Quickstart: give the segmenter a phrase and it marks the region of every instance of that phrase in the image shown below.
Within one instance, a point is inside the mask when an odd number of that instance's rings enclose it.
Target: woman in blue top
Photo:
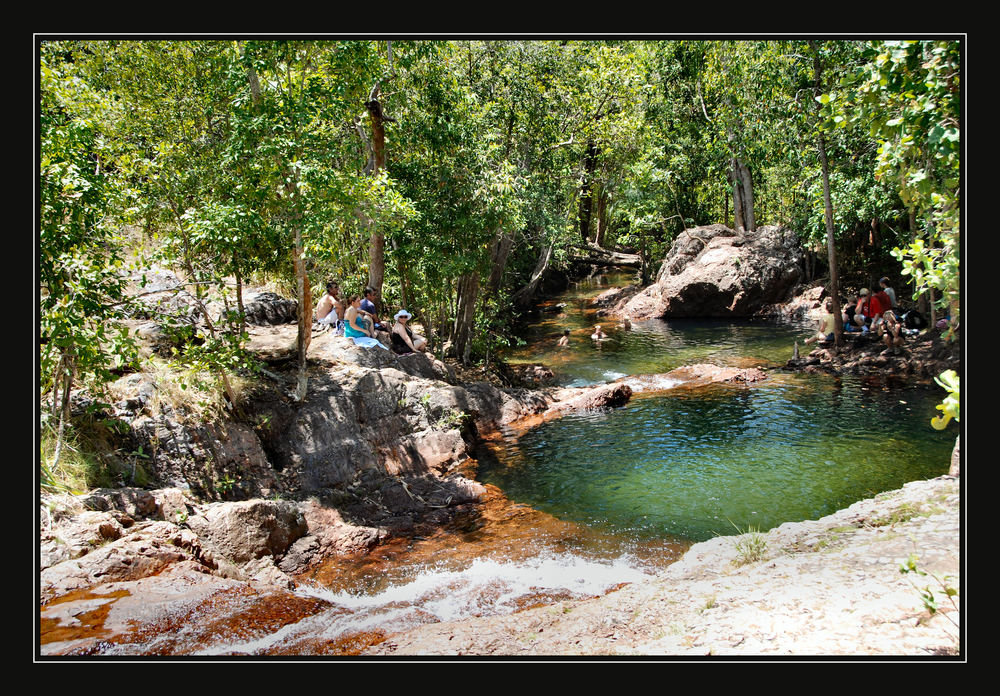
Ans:
[[[348,305],[345,311],[345,336],[354,340],[355,343],[364,347],[372,347],[377,345],[388,351],[388,348],[372,336],[366,324],[362,323],[361,316],[359,311],[361,298],[356,293],[350,296]]]
[[[363,337],[372,337],[366,326],[361,321],[361,316],[359,311],[361,298],[358,294],[353,294],[349,297],[348,306],[345,311],[345,336],[352,338]]]

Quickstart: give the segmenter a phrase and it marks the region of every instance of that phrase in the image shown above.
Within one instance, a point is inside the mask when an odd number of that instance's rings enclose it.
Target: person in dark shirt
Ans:
[[[398,354],[403,354],[427,350],[427,343],[425,338],[414,333],[406,324],[412,315],[406,309],[398,311],[395,317],[396,322],[393,326],[390,335],[390,346],[392,351]]]
[[[366,319],[367,319],[374,331],[388,331],[388,328],[381,324],[378,319],[377,312],[374,302],[375,292],[373,288],[369,286],[364,289],[363,298],[361,302],[359,310]]]

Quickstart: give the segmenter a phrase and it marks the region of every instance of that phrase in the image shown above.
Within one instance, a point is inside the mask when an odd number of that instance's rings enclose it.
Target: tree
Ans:
[[[70,396],[76,382],[88,380],[99,386],[112,378],[113,367],[133,360],[134,347],[126,329],[112,320],[122,316],[126,281],[123,273],[122,244],[111,212],[122,190],[116,167],[116,150],[104,127],[113,119],[113,106],[77,73],[78,44],[42,43],[39,49],[39,237],[38,278],[41,290],[39,335],[41,391],[50,393],[52,417],[57,418],[57,440],[52,468],[58,463],[70,413]]]
[[[325,248],[326,255],[347,252],[332,237],[373,191],[365,180],[355,138],[353,115],[370,73],[367,68],[375,63],[373,48],[368,42],[252,41],[243,46],[237,75],[246,76],[231,115],[232,131],[227,147],[229,162],[246,161],[259,173],[259,180],[266,194],[257,201],[281,247],[290,251],[299,315],[296,346],[299,366],[296,398],[305,399],[308,381],[306,356],[311,337],[312,302],[308,266],[311,255]]]
[[[825,141],[821,122],[817,117],[816,132],[816,145],[820,160],[823,180],[825,220],[827,235],[827,246],[830,271],[830,296],[834,303],[834,325],[835,347],[839,350],[842,341],[843,323],[839,285],[839,277],[837,259],[834,238],[833,211],[830,196],[829,167],[827,158]],[[814,76],[814,105],[818,115],[822,89],[822,71],[820,50],[816,41],[810,41],[810,47],[812,52]]]
[[[953,328],[959,323],[960,293],[961,133],[961,44],[956,41],[892,41],[876,46],[876,54],[868,67],[866,78],[857,91],[862,118],[870,118],[872,132],[880,141],[877,176],[895,178],[904,202],[913,207],[926,226],[924,238],[915,239],[909,246],[897,249],[895,255],[904,265],[903,273],[914,277],[917,294],[929,289],[939,292],[941,306],[950,308]]]

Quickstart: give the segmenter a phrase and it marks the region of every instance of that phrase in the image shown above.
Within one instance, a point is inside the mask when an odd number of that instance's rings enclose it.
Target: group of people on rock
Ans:
[[[414,332],[407,324],[413,315],[405,309],[399,310],[394,316],[394,323],[390,326],[380,320],[375,305],[375,291],[371,286],[365,287],[362,294],[350,294],[345,301],[341,298],[339,284],[330,280],[326,285],[326,292],[316,306],[316,321],[323,327],[329,327],[337,334],[353,339],[356,344],[366,347],[378,346],[400,355],[427,351],[427,340]],[[379,339],[388,340],[388,347]]]
[[[879,279],[879,285],[872,293],[866,288],[862,288],[857,295],[855,301],[847,303],[842,310],[843,330],[848,333],[876,334],[889,350],[903,345],[903,337],[906,332],[901,318],[902,312],[898,306],[895,293],[887,276]],[[817,332],[805,341],[806,345],[821,341],[834,342],[835,311],[833,298],[828,298],[824,304],[824,312],[820,318]]]

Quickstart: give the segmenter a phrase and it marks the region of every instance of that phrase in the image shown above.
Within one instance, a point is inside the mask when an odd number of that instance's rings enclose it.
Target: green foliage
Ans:
[[[952,418],[960,422],[960,376],[953,370],[947,370],[935,378],[936,382],[947,391],[948,395],[941,404],[935,406],[943,414],[930,420],[932,425],[936,430],[943,430]]]
[[[953,587],[951,583],[953,579],[950,575],[939,576],[931,572],[920,569],[917,565],[918,556],[911,553],[906,561],[902,562],[899,567],[900,574],[907,575],[914,574],[922,578],[929,578],[934,581],[938,591],[947,599],[949,604],[954,612],[959,609],[955,599],[959,593],[957,588]],[[940,603],[929,583],[920,588],[913,580],[908,578],[909,582],[919,593],[923,606],[932,616],[938,614],[941,608]],[[941,612],[954,626],[958,627],[957,622],[947,613]]]
[[[912,40],[865,43],[864,61],[844,73],[837,89],[823,96],[826,114],[841,128],[864,126],[879,145],[874,170],[877,179],[894,184],[904,205],[911,209],[920,221],[925,234],[893,250],[893,256],[903,264],[902,273],[914,281],[914,297],[930,289],[938,290],[941,306],[949,306],[957,322],[959,283],[961,171],[961,44],[957,41],[923,41]]]
[[[56,388],[56,380],[65,374],[95,381],[98,385],[111,379],[113,369],[134,361],[134,345],[124,327],[112,321],[123,315],[125,282],[121,245],[112,211],[121,191],[115,164],[116,152],[105,129],[114,116],[113,107],[78,74],[74,64],[65,61],[76,49],[74,45],[42,44],[40,51],[39,211],[40,357],[41,391]]]
[[[43,423],[39,441],[39,484],[41,490],[50,492],[78,494],[97,488],[130,485],[142,487],[149,484],[149,478],[142,462],[149,458],[140,450],[133,452],[112,451],[109,447],[106,431],[110,424],[87,419],[67,429],[62,438],[60,458],[56,461],[54,456],[57,445],[57,432],[49,423]]]
[[[742,158],[754,175],[757,224],[788,224],[815,248],[826,236],[815,135],[823,133],[829,155],[836,242],[852,274],[883,263],[891,246],[917,293],[931,288],[958,311],[959,44],[947,41],[818,41],[828,83],[814,108],[811,52],[803,41],[576,41],[391,41],[236,40],[97,41],[45,43],[40,50],[42,363],[43,393],[68,369],[104,379],[131,360],[128,338],[112,321],[124,307],[124,260],[118,230],[124,222],[140,226],[155,251],[152,260],[181,272],[200,301],[211,287],[231,310],[208,339],[190,333],[177,343],[179,357],[222,375],[238,374],[241,325],[229,288],[254,276],[295,288],[297,271],[317,290],[332,276],[350,293],[367,283],[372,233],[386,239],[383,300],[390,310],[406,303],[438,342],[468,328],[472,350],[482,357],[510,342],[514,319],[508,299],[527,282],[541,251],[553,247],[551,266],[565,266],[584,237],[642,253],[654,265],[684,228],[732,219],[728,173],[733,156]],[[377,82],[386,126],[386,166],[372,174],[368,165],[368,100]],[[864,245],[874,219],[883,232],[874,249]],[[927,232],[910,238],[909,209]],[[463,312],[473,294],[474,316]]]

